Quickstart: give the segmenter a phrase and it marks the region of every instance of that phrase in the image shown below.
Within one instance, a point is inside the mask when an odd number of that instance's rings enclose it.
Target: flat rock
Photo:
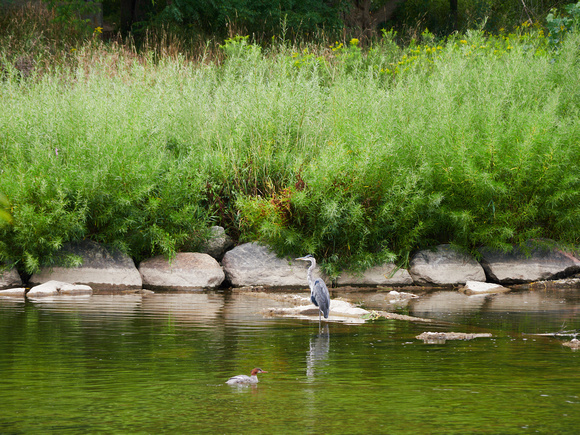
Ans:
[[[63,251],[77,255],[82,258],[82,266],[69,268],[56,266],[42,268],[40,272],[32,275],[28,282],[32,284],[41,284],[53,280],[71,283],[88,285],[95,289],[140,289],[142,285],[141,275],[130,257],[117,251],[110,250],[92,241],[84,241],[77,243],[66,244]]]
[[[568,347],[572,349],[579,349],[580,347],[580,340],[579,340],[575,338],[571,340],[572,341],[562,343],[562,345]]]
[[[514,284],[537,281],[560,279],[570,276],[580,271],[580,260],[576,254],[562,250],[556,247],[550,248],[543,246],[534,246],[531,242],[527,243],[527,251],[519,247],[515,247],[512,252],[506,253],[486,248],[480,250],[482,257],[481,263],[489,281],[504,284]]]
[[[428,344],[442,344],[449,340],[471,340],[475,338],[488,338],[492,337],[492,333],[467,333],[445,332],[424,332],[416,337],[416,338],[423,341]]]
[[[416,284],[421,285],[453,285],[464,284],[468,281],[485,281],[486,277],[482,266],[471,256],[447,244],[437,246],[435,250],[423,250],[414,255],[410,263],[410,267],[409,272]]]
[[[475,281],[467,281],[465,286],[460,290],[467,295],[491,294],[506,293],[512,290],[501,285],[497,284]]]
[[[0,290],[0,297],[24,297],[26,289],[22,287],[18,288],[14,288],[2,290]]]
[[[275,253],[268,248],[256,243],[247,243],[238,246],[226,253],[221,261],[227,279],[234,287],[249,286],[286,287],[307,287],[307,270],[310,264],[305,261],[297,261],[287,258],[278,258]],[[318,267],[313,274],[321,278]]]
[[[85,285],[77,285],[56,280],[51,280],[33,287],[25,294],[29,298],[36,298],[61,295],[92,295],[92,287]]]
[[[214,226],[210,228],[210,236],[201,251],[203,253],[209,254],[212,257],[219,261],[224,257],[225,252],[233,246],[233,242],[231,238],[226,233],[224,228],[220,226]]]
[[[371,268],[360,274],[354,274],[347,272],[341,274],[337,280],[337,285],[373,286],[376,285],[409,285],[413,284],[413,279],[407,270],[399,268],[393,263],[389,263]]]
[[[4,270],[0,269],[0,289],[9,289],[14,287],[18,287],[22,285],[22,281],[16,269],[11,267],[10,269]]]
[[[149,288],[158,289],[185,290],[191,290],[205,288],[212,288],[220,286],[225,278],[224,271],[217,261],[210,255],[203,253],[179,253],[170,261],[162,256],[155,257],[141,262],[139,268],[144,286]]]

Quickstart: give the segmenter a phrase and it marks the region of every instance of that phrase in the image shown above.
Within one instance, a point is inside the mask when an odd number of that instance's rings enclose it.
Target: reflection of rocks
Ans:
[[[196,253],[178,253],[171,261],[162,256],[155,257],[141,262],[139,268],[142,278],[144,286],[154,289],[187,290],[216,287],[220,286],[225,277],[223,270],[217,261],[208,254]]]
[[[489,333],[467,333],[445,332],[425,332],[415,337],[418,339],[423,341],[428,344],[442,344],[449,340],[471,340],[475,338],[488,338],[493,336]]]
[[[580,260],[572,253],[555,248],[535,246],[530,242],[527,247],[527,252],[521,248],[515,247],[512,252],[506,253],[485,248],[480,250],[482,257],[482,264],[490,281],[506,284],[511,284],[543,280],[549,280],[567,277],[580,271]]]
[[[416,284],[425,285],[448,285],[463,284],[467,281],[485,281],[485,274],[480,264],[471,256],[462,252],[450,245],[440,245],[434,250],[424,250],[419,252],[411,259],[409,272]]]
[[[459,290],[468,295],[491,294],[505,293],[511,291],[510,289],[505,287],[498,284],[488,283],[473,281],[468,281],[463,288]]]
[[[69,268],[56,266],[42,268],[40,272],[31,276],[29,284],[41,284],[51,280],[90,285],[94,289],[126,289],[141,288],[142,284],[141,277],[132,259],[128,256],[117,251],[109,250],[94,242],[88,241],[68,244],[63,249],[64,253],[76,255],[82,258],[82,266]]]
[[[411,300],[420,297],[414,294],[393,290],[388,292],[382,291],[376,292],[372,291],[358,292],[349,292],[343,296],[346,297],[351,301],[366,307],[373,307],[373,309],[377,309],[390,311],[400,309],[406,308]]]
[[[486,300],[485,297],[469,296],[458,292],[450,291],[443,291],[426,295],[418,299],[411,301],[410,305],[414,314],[421,313],[447,313],[454,312],[479,311],[484,305]]]
[[[337,285],[355,285],[362,286],[385,285],[409,285],[413,284],[413,279],[406,269],[397,268],[395,264],[390,263],[371,268],[360,274],[353,274],[346,272],[341,274],[336,281]]]
[[[13,268],[6,270],[1,269],[2,265],[0,263],[0,289],[9,289],[15,287],[19,287],[22,285],[22,281],[16,269]]]
[[[222,261],[226,277],[234,287],[243,286],[299,287],[307,287],[306,271],[309,265],[305,262],[294,262],[288,259],[278,258],[275,253],[268,248],[256,243],[245,243],[226,253]],[[317,268],[314,276],[320,276]]]
[[[170,316],[182,322],[191,321],[209,320],[217,318],[223,306],[223,297],[217,294],[196,292],[197,293],[161,294],[155,294],[144,297],[141,304],[143,312],[149,315],[164,317]]]
[[[489,301],[489,309],[499,311],[543,311],[547,310],[552,311],[561,310],[563,307],[563,303],[560,298],[548,293],[530,292],[518,292],[499,295]]]

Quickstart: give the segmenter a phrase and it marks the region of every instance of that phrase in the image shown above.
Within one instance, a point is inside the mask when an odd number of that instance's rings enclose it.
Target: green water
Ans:
[[[35,302],[0,298],[0,433],[326,433],[346,434],[393,433],[493,433],[577,433],[580,422],[580,353],[560,345],[563,339],[525,335],[521,332],[554,332],[561,327],[580,329],[578,297],[548,296],[528,310],[514,310],[514,303],[504,310],[497,307],[459,308],[449,312],[417,306],[417,313],[455,324],[419,324],[390,320],[361,324],[330,322],[320,330],[316,321],[262,316],[259,310],[279,302],[225,292],[181,295],[125,296],[96,295],[89,298],[54,299]],[[495,336],[467,341],[449,341],[444,344],[425,344],[414,337],[424,331],[480,332],[489,330]],[[260,375],[260,383],[252,387],[232,387],[223,383],[231,375],[246,374],[255,366],[270,372]]]

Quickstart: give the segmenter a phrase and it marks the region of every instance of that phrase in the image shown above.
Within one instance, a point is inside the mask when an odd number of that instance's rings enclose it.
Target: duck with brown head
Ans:
[[[230,385],[245,384],[256,384],[259,382],[257,376],[258,373],[269,373],[259,368],[254,368],[251,372],[251,376],[243,375],[239,375],[232,377],[225,382]]]

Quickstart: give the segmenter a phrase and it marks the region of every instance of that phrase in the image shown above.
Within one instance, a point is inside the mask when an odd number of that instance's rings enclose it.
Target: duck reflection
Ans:
[[[329,327],[328,324],[324,324],[319,330],[319,333],[310,338],[310,348],[307,355],[307,376],[309,380],[314,380],[316,369],[327,364],[323,362],[328,358],[330,343]]]

